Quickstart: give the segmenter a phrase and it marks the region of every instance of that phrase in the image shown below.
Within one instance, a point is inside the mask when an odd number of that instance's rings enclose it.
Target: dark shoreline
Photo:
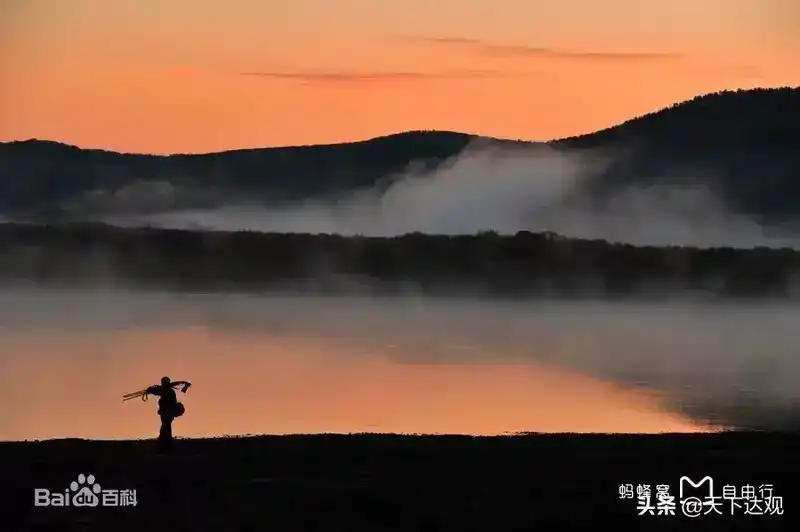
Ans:
[[[8,478],[15,479],[8,496],[4,530],[211,530],[350,531],[482,531],[529,530],[596,529],[605,524],[627,524],[646,529],[731,529],[790,530],[797,524],[793,484],[800,476],[799,437],[796,433],[727,432],[715,434],[613,435],[528,435],[489,437],[376,435],[301,435],[179,440],[174,456],[156,456],[152,440],[130,441],[55,440],[39,442],[0,443],[0,465]],[[635,500],[619,500],[619,484],[670,484],[674,492],[683,474],[697,480],[711,474],[718,492],[723,484],[774,484],[774,494],[784,497],[784,515],[709,515],[691,519],[680,515],[672,516],[637,516]],[[33,505],[33,488],[65,489],[81,472],[95,475],[98,483],[108,488],[137,489],[138,506],[125,508],[38,508]]]

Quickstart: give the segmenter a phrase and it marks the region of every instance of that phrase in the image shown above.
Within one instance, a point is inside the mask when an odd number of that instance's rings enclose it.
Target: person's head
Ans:
[[[167,376],[161,378],[161,385],[165,387],[169,386],[171,382],[170,378]]]

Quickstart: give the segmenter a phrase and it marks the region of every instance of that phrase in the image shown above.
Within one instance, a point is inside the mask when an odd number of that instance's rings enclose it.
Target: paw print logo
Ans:
[[[98,496],[102,490],[101,486],[97,484],[95,476],[91,474],[87,476],[81,473],[78,477],[77,481],[70,482],[70,490],[73,492],[72,501],[73,506],[80,507],[94,507],[98,506],[100,500]]]

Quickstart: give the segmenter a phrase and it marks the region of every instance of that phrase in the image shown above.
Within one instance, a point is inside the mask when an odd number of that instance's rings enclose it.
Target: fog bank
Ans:
[[[334,201],[312,201],[288,205],[266,205],[266,199],[245,201],[223,200],[214,208],[194,209],[179,208],[179,198],[169,198],[176,208],[155,213],[110,215],[104,221],[122,225],[149,225],[161,227],[382,236],[391,236],[414,232],[441,234],[473,234],[485,230],[509,235],[521,230],[552,231],[571,237],[599,239],[643,245],[679,245],[703,247],[798,246],[798,235],[765,227],[728,209],[715,191],[703,185],[709,182],[697,169],[689,168],[664,176],[663,182],[675,183],[669,186],[621,188],[606,204],[600,205],[585,201],[584,189],[614,157],[610,154],[559,151],[545,147],[508,150],[471,148],[450,165],[428,176],[412,172],[394,177],[388,185],[375,190],[347,194]],[[164,204],[164,198],[152,198],[151,204]]]

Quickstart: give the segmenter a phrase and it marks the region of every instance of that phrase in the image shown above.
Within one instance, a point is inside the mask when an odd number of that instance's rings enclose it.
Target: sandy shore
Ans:
[[[453,531],[562,530],[570,528],[593,528],[606,524],[629,524],[641,529],[682,529],[687,526],[716,529],[796,530],[794,484],[800,477],[798,434],[724,433],[672,435],[531,435],[498,437],[365,435],[268,436],[179,441],[172,456],[157,455],[152,440],[130,441],[58,440],[0,444],[0,465],[10,483],[4,502],[5,530],[152,530],[365,531]],[[783,497],[783,515],[745,515],[745,507],[731,512],[729,501],[712,513],[691,519],[683,515],[679,502],[676,515],[637,516],[636,500],[620,499],[620,484],[649,484],[654,495],[656,485],[668,484],[676,496],[681,475],[697,481],[710,474],[717,496],[722,494],[722,485],[774,485],[773,495]],[[82,472],[87,487],[90,473],[103,490],[97,507],[36,507],[35,489],[51,490],[39,500],[55,501],[52,492],[66,493]],[[123,490],[135,490],[137,505],[122,506]]]

